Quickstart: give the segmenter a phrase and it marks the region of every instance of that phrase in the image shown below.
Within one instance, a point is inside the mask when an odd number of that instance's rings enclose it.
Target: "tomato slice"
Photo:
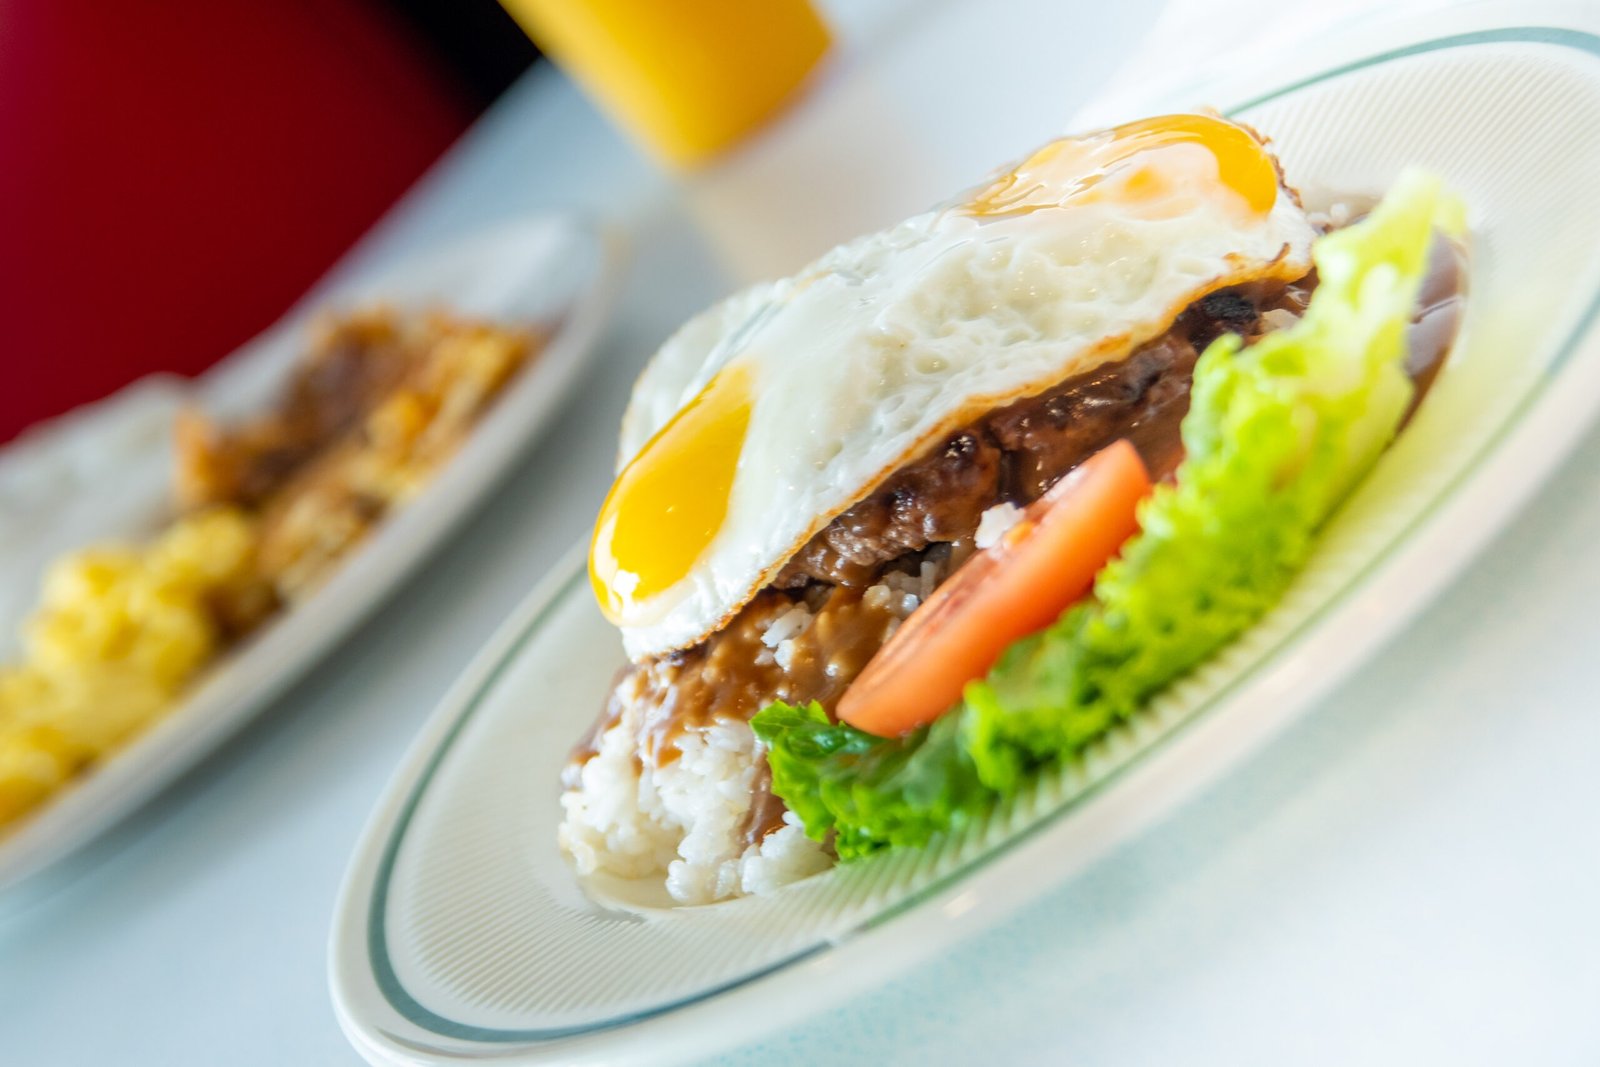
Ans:
[[[1150,478],[1134,446],[1119,440],[1082,463],[1031,505],[998,543],[973,555],[908,618],[840,698],[837,717],[858,729],[881,736],[902,735],[939,717],[959,700],[966,683],[987,673],[1009,644],[1054,622],[1065,609],[1090,592],[1095,576],[1138,528],[1136,506],[1151,490]]]

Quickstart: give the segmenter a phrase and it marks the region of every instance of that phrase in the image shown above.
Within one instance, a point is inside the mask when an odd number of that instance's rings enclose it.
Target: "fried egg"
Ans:
[[[1293,280],[1308,272],[1314,229],[1265,146],[1250,130],[1212,115],[1171,115],[1050,143],[975,189],[907,222],[838,247],[791,278],[747,289],[691,320],[661,348],[638,380],[621,431],[618,475],[596,523],[589,568],[597,599],[635,659],[693,645],[725,625],[819,529],[948,434],[1001,404],[1036,394],[1162,335],[1189,304],[1213,290],[1260,279]]]

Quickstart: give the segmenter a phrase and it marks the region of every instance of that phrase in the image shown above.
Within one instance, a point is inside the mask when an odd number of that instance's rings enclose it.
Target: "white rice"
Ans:
[[[1287,309],[1281,308],[1272,308],[1262,313],[1262,319],[1271,330],[1281,330],[1291,328],[1299,321],[1299,317]]]
[[[812,614],[803,602],[798,602],[789,610],[774,620],[762,635],[762,643],[769,648],[775,648],[783,642],[804,632],[812,620]]]
[[[980,516],[974,537],[975,546],[980,550],[988,548],[999,542],[1003,535],[1019,521],[1023,514],[1023,509],[1010,502],[1003,502],[985,510]]]
[[[581,876],[601,872],[629,878],[662,878],[673,899],[686,904],[701,904],[752,893],[765,893],[826,869],[834,862],[830,850],[808,838],[796,816],[786,812],[783,825],[751,845],[744,832],[760,770],[761,745],[746,722],[726,718],[680,731],[673,741],[678,757],[656,765],[637,759],[642,675],[635,672],[623,685],[633,687],[616,695],[625,703],[621,717],[600,737],[596,754],[583,765],[578,785],[561,796],[564,815],[557,837]],[[893,572],[862,595],[904,619],[938,584],[940,565],[928,562],[914,575]],[[795,639],[811,625],[814,614],[800,602],[770,622],[762,644],[786,670]]]
[[[790,669],[793,653],[795,649],[794,638],[804,633],[814,619],[812,613],[803,602],[799,602],[772,622],[762,636],[762,642],[765,647],[773,650],[773,656],[780,668],[786,671]]]
[[[674,741],[679,757],[658,767],[642,766],[636,757],[636,716],[628,712],[600,738],[599,752],[582,767],[580,784],[560,798],[566,814],[557,838],[581,875],[601,871],[628,878],[664,877],[667,890],[680,903],[698,904],[750,893],[764,893],[827,868],[833,860],[823,846],[807,838],[796,817],[786,813],[784,826],[747,846],[743,832],[757,775],[759,744],[747,723],[727,720],[682,731]]]

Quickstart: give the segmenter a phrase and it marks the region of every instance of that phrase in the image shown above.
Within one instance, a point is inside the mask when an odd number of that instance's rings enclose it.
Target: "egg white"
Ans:
[[[1134,207],[1107,196],[1067,208],[981,219],[947,205],[838,247],[793,277],[744,290],[689,321],[658,352],[637,382],[621,431],[619,469],[723,368],[738,361],[753,369],[755,398],[724,521],[687,577],[626,613],[620,622],[627,650],[635,659],[695,644],[724,625],[814,533],[944,436],[996,406],[1040,392],[1160,336],[1189,304],[1210,291],[1251,280],[1300,278],[1308,269],[1314,230],[1293,194],[1280,185],[1276,202],[1264,216],[1232,209],[1226,198],[1197,192],[1216,165],[1204,148],[1182,145],[1167,157],[1200,173],[1196,182],[1176,182],[1167,197]]]

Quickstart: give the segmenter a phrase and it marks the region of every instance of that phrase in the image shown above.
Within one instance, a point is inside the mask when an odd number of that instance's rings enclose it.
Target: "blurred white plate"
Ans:
[[[262,408],[307,348],[307,320],[321,311],[383,301],[399,308],[438,306],[510,324],[542,322],[555,330],[543,350],[512,380],[460,450],[416,499],[387,519],[311,598],[277,618],[210,670],[179,707],[0,841],[0,892],[15,888],[116,822],[218,744],[338,642],[432,551],[552,420],[577,382],[612,301],[617,251],[593,224],[555,215],[522,218],[444,248],[426,250],[318,292],[275,326],[192,382],[154,377],[25,435],[0,453],[0,628],[8,637],[36,597],[40,570],[63,551],[95,540],[146,535],[169,512],[170,417],[189,400],[209,412],[231,417]]]
[[[1376,22],[1353,36],[1319,41],[1279,68],[1208,95],[1275,138],[1291,182],[1353,193],[1380,193],[1406,164],[1439,171],[1468,201],[1475,241],[1470,301],[1462,340],[1416,419],[1322,536],[1315,556],[1282,603],[1263,623],[1073,765],[1043,774],[1021,795],[924,852],[877,856],[775,892],[704,908],[612,911],[584,897],[556,848],[558,773],[569,747],[591,724],[622,652],[592,602],[578,557],[535,592],[452,692],[411,750],[359,843],[337,910],[329,951],[333,997],[347,1035],[374,1063],[664,1063],[689,1059],[772,1032],[882,983],[1033,900],[1172,808],[1279,732],[1422,608],[1549,475],[1600,406],[1600,220],[1591,189],[1600,167],[1600,12],[1588,6],[1501,3],[1404,22]]]

